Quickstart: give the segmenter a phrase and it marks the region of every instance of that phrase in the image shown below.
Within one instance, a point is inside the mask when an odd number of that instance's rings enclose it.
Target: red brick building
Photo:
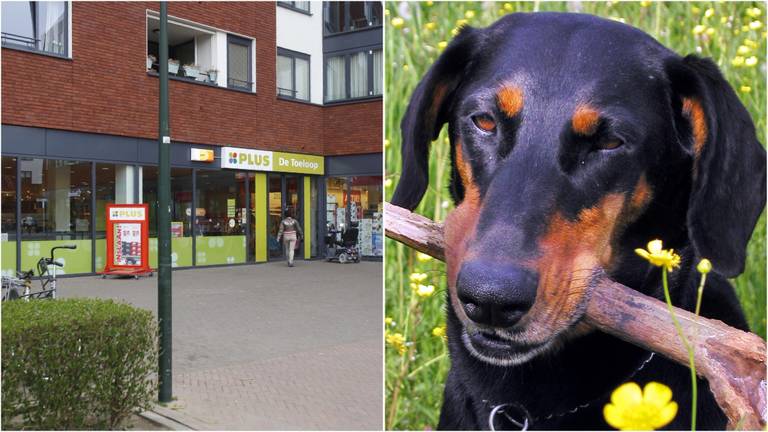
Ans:
[[[360,249],[368,256],[380,255],[382,109],[381,92],[381,4],[376,2],[245,2],[170,2],[169,7],[169,61],[170,126],[172,141],[172,182],[175,267],[256,262],[280,258],[281,252],[274,238],[277,224],[287,211],[295,211],[308,233],[302,252],[306,258],[324,256],[324,237],[329,229],[351,224],[359,225]],[[2,35],[2,271],[30,268],[52,245],[75,242],[79,249],[69,255],[65,273],[86,273],[102,270],[106,257],[104,210],[106,203],[149,203],[153,230],[156,199],[158,109],[157,38],[159,2],[3,2]],[[298,161],[282,166],[226,165],[227,151],[245,154],[256,150]],[[213,150],[213,162],[195,161],[193,150]]]

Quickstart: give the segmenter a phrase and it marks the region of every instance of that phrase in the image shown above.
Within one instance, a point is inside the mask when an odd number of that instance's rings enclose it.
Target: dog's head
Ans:
[[[579,324],[585,306],[588,280],[593,271],[601,268],[613,277],[639,285],[648,266],[631,252],[656,237],[677,248],[692,244],[698,256],[710,258],[717,272],[732,278],[743,271],[747,243],[765,202],[765,155],[747,111],[712,61],[692,56],[681,58],[636,28],[587,15],[542,13],[509,15],[486,29],[465,28],[451,43],[417,86],[402,122],[402,176],[391,202],[413,210],[419,204],[428,183],[428,147],[447,121],[452,148],[452,194],[457,206],[445,222],[450,305],[461,323],[464,346],[477,357],[495,365],[519,364],[585,329]]]

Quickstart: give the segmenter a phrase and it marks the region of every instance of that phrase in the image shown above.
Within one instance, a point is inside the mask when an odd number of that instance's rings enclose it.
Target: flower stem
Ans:
[[[414,377],[418,373],[427,367],[433,364],[446,358],[448,354],[445,352],[431,359],[409,373],[406,378],[410,379]]]
[[[689,364],[691,373],[692,389],[691,425],[692,432],[696,430],[697,404],[697,383],[694,351],[686,338],[674,312],[669,291],[667,277],[667,271],[666,267],[662,267],[662,279],[665,298],[673,323],[680,338],[684,346],[688,353],[689,359]],[[699,294],[699,301],[697,301],[697,312],[698,308],[701,294]]]
[[[705,272],[701,276],[700,284],[699,284],[697,296],[697,301],[695,310],[695,314],[697,319],[700,313],[700,308],[703,295],[703,290],[707,276]]]

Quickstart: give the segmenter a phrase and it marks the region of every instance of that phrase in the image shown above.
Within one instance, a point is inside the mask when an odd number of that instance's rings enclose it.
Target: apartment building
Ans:
[[[381,255],[382,156],[382,5],[378,2],[280,2],[170,2],[168,6],[172,199],[172,260],[175,267],[246,264],[282,259],[282,250],[276,240],[277,226],[287,210],[295,212],[307,235],[300,255],[307,259],[324,257],[326,233],[344,226],[358,225],[361,254],[374,258]],[[159,2],[2,2],[2,272],[28,269],[57,244],[77,244],[78,250],[62,254],[67,275],[100,272],[106,262],[105,206],[110,203],[148,203],[150,208],[150,262],[156,264],[157,146]]]

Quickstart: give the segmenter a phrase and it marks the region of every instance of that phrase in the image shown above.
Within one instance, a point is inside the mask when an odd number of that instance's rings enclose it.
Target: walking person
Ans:
[[[281,221],[277,237],[278,242],[283,241],[285,255],[288,261],[288,267],[294,267],[294,252],[297,242],[298,241],[303,239],[303,234],[299,222],[293,218],[293,209],[289,207],[286,211],[286,217]]]

